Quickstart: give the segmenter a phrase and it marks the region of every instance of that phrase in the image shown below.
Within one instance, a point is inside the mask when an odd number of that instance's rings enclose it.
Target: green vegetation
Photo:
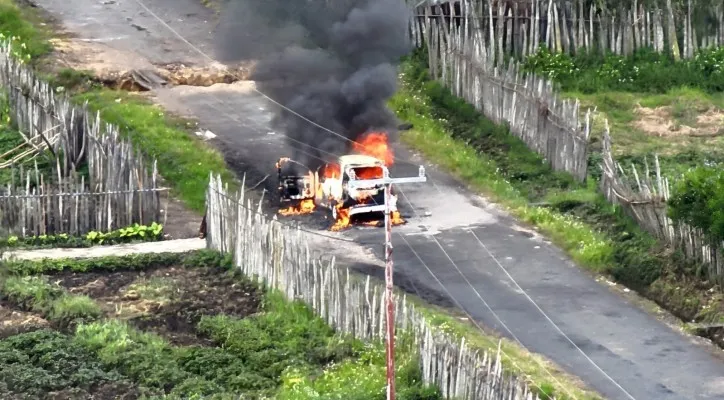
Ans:
[[[619,162],[626,166],[631,164],[643,171],[647,163],[651,166],[652,154],[659,154],[663,174],[677,182],[676,193],[671,203],[670,215],[676,220],[688,223],[703,230],[712,242],[721,242],[724,222],[720,222],[722,200],[714,182],[724,159],[724,130],[721,126],[722,109],[724,109],[724,47],[699,50],[694,58],[676,61],[668,55],[642,49],[628,57],[610,55],[603,57],[594,57],[587,55],[571,56],[542,49],[524,61],[524,70],[547,76],[557,82],[569,95],[582,98],[585,105],[598,107],[611,122],[615,151]]]
[[[114,91],[109,89],[96,89],[91,91],[78,94],[75,98],[78,102],[88,101],[91,108],[100,111],[105,121],[118,125],[149,159],[156,157],[160,174],[168,181],[174,190],[174,194],[186,203],[193,210],[200,212],[205,211],[205,195],[209,180],[210,173],[220,174],[223,180],[233,186],[236,178],[226,165],[222,155],[217,151],[190,134],[189,123],[167,115],[163,109],[131,93]]]
[[[163,239],[163,225],[154,222],[150,225],[141,225],[137,224],[109,232],[102,232],[94,231],[88,232],[84,237],[75,237],[65,234],[29,236],[20,238],[16,236],[11,236],[5,239],[0,239],[0,248],[73,248],[90,247],[96,245],[107,245],[138,242],[144,242],[157,241]]]
[[[646,295],[685,320],[708,321],[719,320],[724,314],[724,305],[719,297],[706,292],[712,285],[691,282],[697,273],[696,268],[681,261],[677,253],[671,254],[630,220],[606,202],[598,192],[591,179],[588,185],[578,184],[566,176],[555,173],[534,153],[505,129],[494,125],[471,106],[456,98],[438,83],[429,80],[424,64],[425,56],[418,54],[403,64],[401,91],[390,101],[399,117],[413,124],[415,128],[402,134],[403,141],[469,184],[506,206],[515,216],[537,227],[567,252],[581,265],[595,272],[613,276],[615,280]]]
[[[41,25],[42,19],[38,14],[36,10],[29,8],[17,6],[13,0],[0,0],[0,37],[10,41],[19,59],[35,61],[51,52],[52,47],[49,41],[50,33],[48,29]]]
[[[21,276],[58,273],[65,271],[79,272],[102,271],[142,270],[147,268],[151,265],[160,266],[168,266],[182,263],[188,255],[180,253],[150,253],[146,254],[137,254],[125,256],[114,256],[84,259],[52,259],[30,260],[12,260],[4,262],[3,269],[9,274]]]
[[[716,48],[700,50],[693,59],[675,61],[671,56],[648,49],[642,49],[629,56],[620,56],[611,54],[604,56],[584,54],[573,56],[563,53],[553,53],[542,46],[536,54],[526,57],[523,63],[524,70],[545,76],[559,83],[563,91],[577,91],[585,93],[593,93],[610,91],[665,93],[672,88],[683,87],[697,88],[710,93],[718,93],[724,91],[724,49]]]
[[[46,277],[30,276],[19,277],[15,276],[10,276],[3,280],[0,292],[9,300],[25,309],[43,314],[50,321],[61,327],[65,328],[87,320],[95,320],[102,315],[100,307],[87,296],[73,295],[68,293],[56,284],[50,283]]]
[[[90,382],[132,382],[143,392],[176,399],[211,395],[221,399],[230,399],[242,394],[248,398],[279,395],[292,398],[307,384],[303,392],[308,396],[315,391],[317,398],[338,398],[342,396],[358,399],[385,399],[384,349],[380,343],[366,344],[337,334],[301,302],[287,302],[279,292],[263,295],[262,310],[243,318],[224,314],[204,315],[194,329],[198,338],[208,338],[215,346],[174,346],[162,335],[138,330],[129,322],[103,318],[101,307],[90,297],[71,294],[62,287],[41,276],[9,276],[3,281],[2,292],[9,301],[25,309],[39,313],[60,327],[76,326],[74,335],[67,337],[47,331],[15,336],[0,343],[0,368],[4,368],[4,360],[13,365],[18,360],[33,362],[33,356],[22,358],[21,351],[36,351],[45,342],[45,352],[59,352],[59,359],[46,358],[40,369],[33,365],[21,383],[6,379],[7,392],[27,394],[33,380],[40,380],[54,372],[62,382],[74,381],[67,386],[88,390]],[[441,400],[439,392],[422,384],[416,356],[401,345],[398,362],[401,378],[398,382],[399,397],[408,400]],[[205,251],[186,255],[181,263],[190,269],[228,266],[229,258],[218,253]],[[59,372],[65,365],[57,362],[69,363],[60,343],[68,344],[67,349],[77,349],[75,363],[86,375],[76,376],[71,371]],[[365,384],[347,385],[359,372],[365,372]],[[37,393],[43,393],[51,385],[37,382]]]
[[[724,171],[718,168],[700,167],[688,173],[674,188],[671,198],[668,203],[670,216],[676,220],[682,221],[707,233],[713,243],[721,243],[724,239]]]
[[[58,398],[89,398],[89,393],[104,386],[110,387],[120,395],[122,386],[133,387],[119,373],[104,369],[96,356],[65,335],[49,330],[40,330],[33,332],[20,334],[0,341],[0,398],[43,398],[47,393],[54,392],[58,393]]]
[[[604,57],[584,55],[575,57],[542,49],[524,61],[524,69],[550,78],[559,84],[565,96],[579,99],[586,108],[596,107],[602,116],[594,121],[594,141],[603,130],[603,118],[609,119],[614,145],[614,152],[620,162],[627,167],[632,164],[643,168],[647,159],[651,167],[654,154],[659,154],[663,174],[676,179],[683,173],[704,163],[717,164],[724,162],[724,137],[720,122],[724,107],[724,49],[703,49],[693,59],[675,62],[671,57],[648,50],[641,50],[629,57],[610,55]]]

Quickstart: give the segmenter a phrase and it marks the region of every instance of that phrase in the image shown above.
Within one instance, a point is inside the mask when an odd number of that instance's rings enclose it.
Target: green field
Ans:
[[[0,287],[5,308],[15,311],[15,321],[5,321],[0,333],[0,393],[3,398],[66,396],[77,398],[102,397],[110,392],[117,396],[187,399],[213,395],[215,399],[275,397],[281,399],[355,398],[385,399],[385,351],[381,343],[365,343],[337,334],[302,303],[287,303],[280,294],[263,292],[256,285],[229,269],[229,261],[217,253],[205,251],[186,255],[151,255],[143,257],[111,258],[80,263],[69,260],[38,263],[25,262],[6,265]],[[416,355],[401,350],[398,356],[398,397],[410,400],[436,400],[441,398],[437,390],[422,385]]]

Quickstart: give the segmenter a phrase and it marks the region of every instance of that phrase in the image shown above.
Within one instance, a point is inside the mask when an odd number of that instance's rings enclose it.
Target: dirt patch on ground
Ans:
[[[49,327],[49,322],[31,313],[19,310],[6,301],[0,301],[0,340],[17,334],[29,332]]]
[[[633,124],[634,127],[643,132],[652,136],[663,137],[683,136],[704,137],[712,137],[724,135],[724,130],[722,130],[722,122],[724,122],[724,111],[712,108],[695,115],[677,117],[675,110],[670,106],[651,108],[637,106],[635,112],[638,118]]]
[[[163,80],[159,85],[182,86],[209,86],[221,83],[229,84],[238,81],[248,80],[253,68],[253,64],[247,63],[228,68],[220,64],[214,64],[210,66],[197,66],[175,63],[156,65],[134,53],[115,49],[102,43],[84,41],[80,39],[71,38],[53,39],[54,52],[50,58],[56,62],[48,65],[57,64],[55,73],[64,68],[88,72],[105,85],[118,90],[138,91],[150,89],[143,85],[142,79],[138,80],[138,72],[142,71],[148,74],[152,74]]]
[[[162,221],[164,225],[164,234],[168,235],[170,239],[185,239],[194,237],[198,237],[200,230],[202,220],[202,216],[186,207],[181,201],[170,196],[166,196],[162,203],[164,212],[166,217],[166,221]]]
[[[137,272],[89,273],[76,273],[57,276],[59,283],[73,293],[88,295],[99,303],[108,317],[128,321],[139,329],[155,332],[165,337],[171,342],[178,345],[213,345],[210,341],[196,335],[195,326],[203,315],[227,314],[241,318],[258,312],[261,293],[252,285],[219,269],[170,267]]]

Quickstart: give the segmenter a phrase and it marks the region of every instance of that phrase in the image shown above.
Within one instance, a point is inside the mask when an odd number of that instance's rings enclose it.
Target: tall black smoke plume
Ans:
[[[395,142],[397,121],[394,115],[386,106],[386,102],[396,91],[397,77],[396,64],[410,49],[408,34],[409,12],[403,0],[230,0],[220,25],[220,55],[225,61],[258,60],[251,79],[256,81],[258,89],[278,102],[320,125],[343,136],[339,137],[310,123],[288,111],[279,109],[274,119],[275,129],[281,130],[288,136],[293,158],[314,169],[334,159],[329,154],[340,155],[350,151],[352,142],[369,131],[386,131]]]

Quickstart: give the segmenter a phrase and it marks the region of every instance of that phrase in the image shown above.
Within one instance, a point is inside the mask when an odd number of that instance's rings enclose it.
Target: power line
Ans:
[[[526,293],[526,296],[552,325],[593,365],[627,395],[630,399],[635,400],[626,390],[604,371],[573,342],[562,330]],[[436,238],[431,236],[441,250],[467,283],[475,292],[478,297],[501,324],[515,339],[519,343],[525,347],[522,343],[502,321],[471,283]],[[338,133],[319,124],[278,102],[253,86],[252,90],[263,97],[285,110],[313,125],[342,139],[352,143],[356,142]],[[140,0],[134,1],[181,40],[198,53],[213,63],[219,63],[186,39],[151,10]],[[404,237],[400,235],[408,246],[433,277],[443,288],[451,299],[465,312],[462,307],[419,256],[414,249]],[[481,245],[516,285],[522,290],[520,286],[487,248],[479,238],[471,231]],[[224,64],[219,64],[224,71],[239,78],[238,74],[231,71]],[[316,232],[304,230],[311,233],[334,239],[354,242],[354,240],[346,240],[325,235]],[[409,200],[402,190],[398,189],[413,209],[413,212],[417,213]],[[559,385],[561,384],[548,370],[544,368]],[[322,150],[312,146],[303,144],[311,148]],[[471,316],[470,321],[476,321]],[[475,322],[479,329],[483,329]],[[439,192],[438,186],[434,185]]]
[[[461,277],[464,279],[467,284],[474,292],[478,298],[493,316],[518,344],[527,349],[527,348],[518,338],[508,326],[502,320],[480,293],[472,284],[434,235],[429,236],[436,244]],[[398,233],[400,237],[412,251],[415,256],[445,292],[452,301],[465,313],[469,320],[473,322],[481,332],[485,332],[475,319],[469,314],[458,300],[454,297],[440,280],[414,249],[404,236]],[[538,363],[559,386],[564,389],[571,398],[576,398],[565,387],[543,364],[533,357],[533,360]],[[398,189],[412,209],[415,214],[419,216],[412,204],[403,191]],[[522,371],[523,369],[515,363],[511,356],[507,355],[515,367]]]
[[[509,272],[475,233],[472,229],[468,230],[480,245],[506,275],[511,282],[523,293],[526,298],[537,310],[555,329],[567,341],[595,368],[601,373],[631,400],[637,400],[627,391],[612,377],[607,373],[578,346],[545,312],[520,285]],[[435,237],[431,235],[431,237],[466,282],[494,316],[497,321],[501,323],[506,330],[510,333],[521,346],[526,347],[497,316],[493,310],[487,304],[480,293],[472,285],[446,251]],[[410,201],[401,189],[398,189],[412,209],[414,214],[419,215],[415,210]],[[440,195],[444,194],[431,178],[431,182]],[[428,269],[431,274],[433,273]]]
[[[225,65],[218,62],[189,41],[144,4],[141,0],[135,0],[135,2],[158,21],[166,28],[195,51],[215,65],[221,68],[224,72],[236,77],[238,80],[243,80],[238,72],[232,71]],[[268,95],[262,92],[255,87],[250,88],[255,92],[281,108],[318,128],[353,144],[358,143],[308,118],[292,109],[277,101]]]

